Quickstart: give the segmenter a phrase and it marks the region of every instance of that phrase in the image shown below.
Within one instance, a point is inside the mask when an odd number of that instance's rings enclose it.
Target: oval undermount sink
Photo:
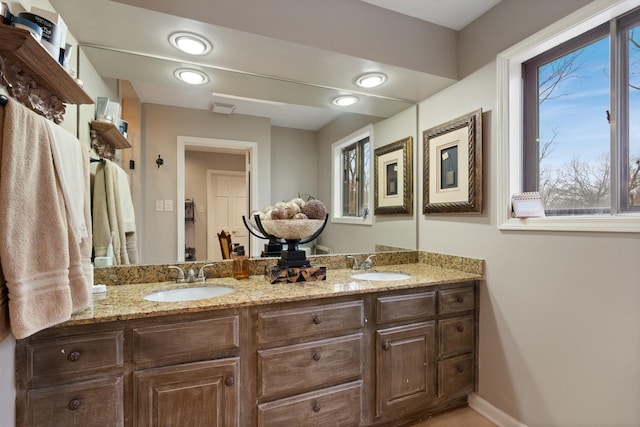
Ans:
[[[154,292],[148,295],[144,296],[145,300],[156,302],[179,302],[206,299],[225,295],[234,291],[233,288],[218,286],[202,286],[198,287],[194,287],[174,289]]]
[[[395,272],[376,271],[372,272],[367,272],[352,274],[351,277],[358,280],[381,281],[389,281],[404,280],[410,278],[411,276],[407,274]]]

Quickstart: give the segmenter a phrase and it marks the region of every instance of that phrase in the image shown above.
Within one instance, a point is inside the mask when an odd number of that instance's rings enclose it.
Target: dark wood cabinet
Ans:
[[[201,427],[214,426],[239,426],[239,357],[217,360],[191,363],[157,368],[133,372],[134,427],[181,426]]]
[[[384,329],[376,331],[376,416],[392,415],[395,411],[412,412],[417,412],[426,407],[430,400],[436,396],[435,322],[431,321]]]
[[[466,282],[383,291],[316,300],[281,303],[91,324],[51,328],[16,343],[16,426],[227,426],[380,426],[403,425],[445,409],[464,404],[475,387],[477,356],[477,282]]]

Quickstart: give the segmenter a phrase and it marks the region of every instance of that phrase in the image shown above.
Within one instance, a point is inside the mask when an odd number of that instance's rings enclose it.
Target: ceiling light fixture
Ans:
[[[193,69],[181,68],[174,71],[174,76],[180,80],[191,85],[201,85],[209,82],[209,78],[206,74],[201,71]]]
[[[170,35],[169,39],[170,43],[174,48],[191,55],[205,55],[212,51],[213,47],[211,43],[205,38],[195,33],[183,32],[175,32]]]
[[[370,73],[366,73],[361,75],[356,78],[355,82],[357,86],[364,88],[373,88],[381,85],[387,80],[387,76],[383,73],[379,72],[372,72]]]
[[[333,104],[339,106],[343,107],[352,105],[358,102],[359,101],[358,97],[357,97],[353,95],[343,95],[335,98],[332,101]]]

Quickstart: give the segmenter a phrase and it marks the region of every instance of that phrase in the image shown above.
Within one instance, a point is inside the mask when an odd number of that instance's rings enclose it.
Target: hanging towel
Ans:
[[[49,132],[45,119],[10,98],[5,108],[0,139],[0,233],[0,262],[9,292],[9,308],[12,331],[17,339],[25,338],[38,331],[68,320],[74,310],[86,307],[90,302],[90,285],[83,271],[83,255],[86,251],[86,242],[83,248],[69,222],[64,196],[55,172]]]
[[[93,236],[95,257],[106,256],[108,244],[112,243],[114,255],[113,265],[128,265],[129,261],[126,246],[126,238],[123,226],[122,209],[118,188],[116,165],[108,159],[103,164],[99,164],[94,177],[93,190]],[[110,239],[113,232],[113,240]]]
[[[84,199],[85,191],[84,168],[78,168],[84,158],[82,152],[84,148],[77,138],[60,126],[50,121],[47,121],[52,149],[53,158],[56,172],[59,179],[66,205],[76,237],[80,240],[88,237],[87,227],[84,216]]]
[[[118,188],[118,194],[120,198],[120,203],[122,210],[122,227],[125,234],[126,248],[129,264],[138,264],[138,255],[137,240],[135,220],[135,213],[131,193],[129,178],[126,172],[120,167],[116,165]]]

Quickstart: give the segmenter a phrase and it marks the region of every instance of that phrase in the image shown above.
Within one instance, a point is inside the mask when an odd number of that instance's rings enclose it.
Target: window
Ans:
[[[629,81],[629,77],[637,79],[638,58],[640,49],[640,33],[637,29],[640,16],[637,12],[625,17],[626,25],[619,25],[623,20],[612,21],[531,59],[524,64],[524,140],[524,177],[524,191],[540,191],[544,201],[547,215],[606,214],[640,209],[640,188],[638,177],[640,166],[640,150],[637,132],[633,134],[629,128],[630,101],[637,103],[640,92],[640,87]],[[610,128],[612,118],[622,132],[612,133]],[[616,99],[621,99],[616,108],[611,108]],[[617,111],[617,117],[612,117],[611,111]],[[617,172],[618,179],[611,178]]]
[[[598,231],[640,231],[640,10],[629,11],[638,2],[622,1],[610,6],[591,4],[498,56],[498,81],[500,92],[498,107],[499,135],[499,215],[502,229],[530,229]],[[520,220],[510,219],[510,195],[522,191],[540,191],[545,203],[546,218]]]
[[[337,222],[342,222],[358,224],[371,224],[371,216],[369,211],[371,188],[371,128],[368,127],[333,144],[333,198],[332,221]]]

